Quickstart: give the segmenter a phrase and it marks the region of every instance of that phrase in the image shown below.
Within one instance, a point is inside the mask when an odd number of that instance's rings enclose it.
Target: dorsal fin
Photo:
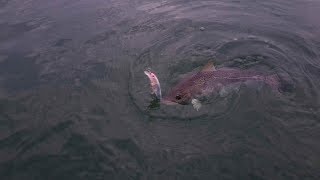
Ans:
[[[203,67],[202,72],[207,72],[216,71],[215,67],[212,61],[210,61]]]

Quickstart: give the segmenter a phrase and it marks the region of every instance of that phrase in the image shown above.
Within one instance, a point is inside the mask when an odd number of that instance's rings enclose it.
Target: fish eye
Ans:
[[[176,95],[175,99],[176,97],[176,100],[180,100],[181,99],[181,95],[177,94],[179,95]]]

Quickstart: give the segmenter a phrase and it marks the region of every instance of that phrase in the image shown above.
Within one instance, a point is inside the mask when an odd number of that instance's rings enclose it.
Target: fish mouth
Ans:
[[[166,105],[178,105],[178,103],[165,99],[162,99],[161,102],[162,103]]]

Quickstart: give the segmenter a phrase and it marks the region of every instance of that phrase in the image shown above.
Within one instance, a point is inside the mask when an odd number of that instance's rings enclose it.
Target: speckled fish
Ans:
[[[147,75],[147,76],[149,79],[150,83],[151,93],[156,100],[161,100],[162,95],[161,94],[161,90],[160,83],[156,75],[152,72],[150,68],[149,68],[143,72]]]
[[[168,104],[181,104],[183,105],[192,103],[193,107],[198,111],[202,105],[198,99],[199,97],[208,95],[214,92],[222,92],[231,87],[231,89],[235,87],[234,85],[240,86],[240,84],[252,82],[262,82],[270,86],[273,90],[278,90],[279,84],[279,79],[277,75],[265,75],[261,73],[253,71],[236,69],[230,68],[222,68],[216,69],[211,61],[202,70],[194,75],[185,78],[167,93],[165,97],[163,97],[162,102]]]

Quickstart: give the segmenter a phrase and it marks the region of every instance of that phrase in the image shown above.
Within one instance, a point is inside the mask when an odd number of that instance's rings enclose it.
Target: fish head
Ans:
[[[168,105],[180,104],[183,105],[190,104],[192,98],[192,94],[189,88],[182,85],[181,85],[172,89],[162,100],[162,102]]]
[[[166,94],[166,96],[162,99],[164,104],[177,104],[186,105],[191,103],[191,100],[201,95],[204,85],[205,82],[202,73],[196,73],[198,74],[193,74],[184,78]]]

